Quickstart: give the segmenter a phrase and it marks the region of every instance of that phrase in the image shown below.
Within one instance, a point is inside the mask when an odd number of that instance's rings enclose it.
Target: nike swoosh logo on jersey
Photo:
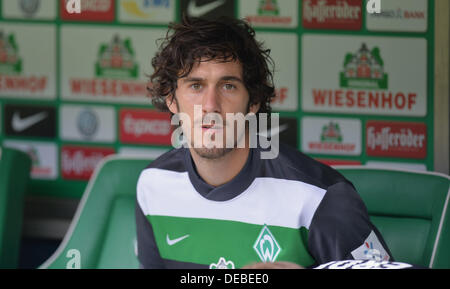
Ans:
[[[189,237],[190,236],[189,234],[172,240],[170,239],[168,233],[166,236],[166,240],[168,245],[171,246]]]
[[[19,132],[23,131],[43,120],[48,116],[47,112],[44,111],[24,118],[21,118],[18,112],[15,112],[12,119],[12,127],[14,131]]]
[[[272,128],[272,129],[261,132],[258,133],[258,135],[265,137],[271,136],[269,137],[271,137],[279,134],[283,132],[288,129],[289,125],[288,124],[284,124],[276,128]]]
[[[190,0],[188,4],[187,10],[188,14],[189,15],[193,17],[199,17],[206,14],[215,9],[225,4],[226,0],[218,0],[199,6],[196,4],[196,0]]]

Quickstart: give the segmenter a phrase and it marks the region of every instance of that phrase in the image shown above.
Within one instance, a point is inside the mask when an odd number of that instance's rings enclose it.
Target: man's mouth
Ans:
[[[210,124],[208,125],[202,125],[201,128],[202,126],[202,131],[206,131],[210,130],[215,131],[222,130],[223,127],[219,125]]]

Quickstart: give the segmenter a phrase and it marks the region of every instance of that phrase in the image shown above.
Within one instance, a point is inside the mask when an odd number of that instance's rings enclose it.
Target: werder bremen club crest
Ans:
[[[253,247],[258,255],[262,262],[275,262],[279,254],[282,250],[275,238],[267,226],[265,224],[259,235]]]
[[[134,50],[131,44],[131,40],[128,38],[124,40],[120,39],[119,35],[115,35],[110,43],[101,45],[98,54],[98,60],[95,65],[96,77],[123,78],[138,78],[138,65],[134,59]]]
[[[369,49],[364,42],[360,48],[355,54],[347,53],[344,60],[344,70],[340,74],[340,86],[344,88],[354,88],[377,89],[387,89],[388,85],[388,76],[384,71],[384,62],[381,56],[379,47],[375,47],[370,50]]]

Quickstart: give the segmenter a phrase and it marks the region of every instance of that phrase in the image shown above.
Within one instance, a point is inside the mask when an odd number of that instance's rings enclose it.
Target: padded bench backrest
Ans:
[[[80,258],[80,267],[84,269],[95,268],[138,268],[139,264],[135,252],[136,235],[135,218],[136,190],[137,181],[141,171],[150,163],[151,159],[138,159],[115,156],[111,156],[104,159],[102,163],[98,165],[84,193],[70,227],[58,249],[40,268],[66,268],[68,264],[73,265],[70,261],[76,257]],[[73,249],[78,250],[75,255]]]
[[[22,229],[24,196],[30,175],[31,163],[30,157],[25,153],[14,149],[4,148],[0,147],[0,268],[17,268],[19,259],[20,244]]]
[[[433,267],[437,249],[444,244],[439,244],[439,239],[444,230],[444,223],[449,223],[446,219],[449,194],[449,177],[442,174],[380,169],[361,167],[336,167],[345,177],[353,183],[366,205],[372,221],[382,234],[396,260],[427,267]],[[446,265],[442,262],[439,266],[450,266],[450,257]]]

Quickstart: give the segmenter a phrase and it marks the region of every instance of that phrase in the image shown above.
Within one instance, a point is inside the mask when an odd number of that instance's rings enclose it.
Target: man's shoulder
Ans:
[[[161,155],[150,163],[148,166],[141,171],[138,181],[138,193],[149,187],[158,189],[166,186],[168,180],[173,178],[174,176],[178,176],[186,171],[185,164],[185,152],[181,149],[173,149]]]
[[[268,174],[274,175],[274,177],[300,181],[306,183],[325,189],[339,182],[346,181],[345,177],[336,170],[329,166],[318,161],[298,150],[288,145],[280,143],[279,152],[278,157],[268,160],[269,166]]]
[[[181,148],[175,149],[175,148],[161,155],[150,163],[144,170],[153,168],[172,171],[178,172],[182,172],[186,171],[185,160],[185,149]]]

